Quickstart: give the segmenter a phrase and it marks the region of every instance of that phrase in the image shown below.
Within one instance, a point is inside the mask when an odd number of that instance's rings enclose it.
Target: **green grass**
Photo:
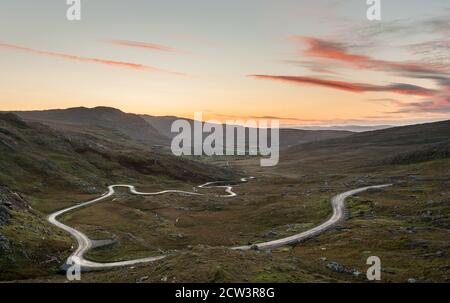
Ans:
[[[382,282],[406,282],[410,277],[422,282],[449,282],[449,217],[450,159],[435,159],[428,161],[393,165],[382,161],[387,155],[413,150],[409,144],[420,142],[426,134],[397,143],[395,135],[386,137],[384,132],[366,145],[367,134],[359,135],[353,145],[337,146],[340,140],[309,144],[283,154],[279,166],[270,168],[259,167],[259,158],[243,157],[224,159],[217,157],[196,159],[199,163],[150,154],[145,156],[128,146],[119,151],[111,149],[110,158],[97,151],[71,151],[52,152],[41,146],[18,156],[11,153],[5,154],[5,161],[0,162],[0,182],[9,182],[29,197],[35,209],[47,213],[93,198],[104,192],[108,183],[133,183],[141,191],[154,191],[168,188],[192,190],[192,186],[211,179],[234,178],[241,175],[253,175],[258,179],[234,187],[239,197],[225,199],[214,196],[221,190],[207,190],[205,197],[185,197],[174,195],[151,197],[138,197],[122,192],[113,198],[65,215],[63,221],[83,231],[93,239],[117,239],[116,245],[91,250],[86,257],[93,260],[109,262],[169,253],[168,257],[158,262],[106,271],[82,274],[82,282],[135,282],[145,275],[149,282],[365,282],[366,258],[372,255],[380,256],[383,269]],[[64,281],[64,277],[54,274],[69,252],[67,247],[75,242],[63,231],[51,230],[48,238],[40,239],[42,232],[33,232],[36,226],[50,227],[38,219],[18,216],[16,222],[2,231],[17,243],[7,256],[17,258],[14,267],[3,255],[2,268],[8,268],[3,278],[31,278]],[[348,220],[338,227],[297,246],[280,248],[270,252],[236,252],[226,247],[272,240],[304,231],[325,221],[331,215],[330,198],[337,193],[363,186],[395,182],[393,187],[377,191],[369,191],[347,199]],[[336,273],[326,266],[331,260],[363,274],[357,277],[349,273]],[[228,160],[234,173],[227,174],[204,163],[225,167]],[[55,170],[45,170],[46,161],[52,161],[56,166]],[[49,255],[58,257],[51,265],[43,263]],[[433,141],[443,134],[431,135]],[[136,161],[131,159],[133,154],[138,155]],[[386,144],[373,144],[388,140]]]
[[[49,275],[58,272],[60,265],[62,265],[69,254],[73,240],[64,232],[50,225],[39,215],[34,213],[33,212],[12,212],[12,218],[10,223],[0,227],[0,233],[9,240],[9,248],[0,254],[0,280],[22,279],[26,279]]]

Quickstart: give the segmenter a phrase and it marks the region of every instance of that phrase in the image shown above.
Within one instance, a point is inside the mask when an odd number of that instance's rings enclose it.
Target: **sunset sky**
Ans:
[[[25,110],[76,107],[112,106],[128,112],[156,115],[172,115],[191,117],[195,111],[203,111],[205,119],[278,118],[286,125],[402,124],[450,119],[450,2],[446,0],[382,0],[382,21],[368,21],[366,17],[366,0],[315,1],[287,0],[193,0],[189,1],[113,0],[81,0],[81,21],[66,21],[67,0],[1,0],[0,8],[0,110]]]

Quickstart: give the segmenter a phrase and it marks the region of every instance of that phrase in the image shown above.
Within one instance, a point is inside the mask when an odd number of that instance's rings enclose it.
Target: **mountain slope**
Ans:
[[[7,187],[0,185],[0,280],[22,279],[45,275],[55,272],[63,262],[64,258],[68,255],[71,247],[71,239],[66,233],[48,224],[42,214],[32,209],[29,203],[23,196],[18,193],[12,191]]]
[[[311,130],[295,129],[281,128],[279,140],[281,150],[293,145],[303,143],[324,140],[334,138],[342,138],[351,135],[352,132],[340,130]],[[173,122],[181,118],[173,116],[165,116],[157,117],[159,116],[142,115],[143,118],[154,128],[160,133],[171,139],[177,134],[175,133],[171,133],[171,126]],[[190,119],[185,119],[190,123],[193,130],[194,120]],[[249,128],[246,128],[246,142],[249,142],[248,138]],[[242,126],[236,126],[236,129],[242,129]],[[256,144],[258,142],[249,141]],[[203,137],[208,135],[206,132]],[[221,126],[225,129],[224,125]]]
[[[47,110],[39,111],[19,111],[13,112],[27,121],[40,122],[58,130],[86,133],[98,136],[105,130],[109,132],[114,131],[118,135],[125,136],[139,143],[150,147],[155,145],[169,147],[171,141],[176,134],[171,132],[171,127],[172,123],[181,118],[173,116],[160,116],[140,115],[125,113],[117,109],[108,107],[98,107],[92,108],[78,107],[76,108]],[[324,140],[332,138],[341,138],[352,134],[352,132],[337,130],[319,130],[285,129],[280,129],[280,148],[283,149],[296,144]],[[187,119],[193,129],[194,120]],[[242,129],[242,126],[236,126],[237,129]],[[204,138],[209,134],[204,133]],[[248,137],[248,127],[246,131]],[[247,138],[247,145],[249,141]]]
[[[107,185],[123,183],[135,184],[138,188],[148,186],[155,188],[163,187],[184,188],[189,189],[191,185],[213,180],[225,180],[239,178],[235,174],[223,169],[156,152],[135,144],[131,141],[104,130],[101,136],[71,130],[58,131],[38,122],[26,122],[13,113],[0,114],[0,280],[25,279],[52,274],[56,272],[71,250],[72,240],[65,232],[48,224],[44,214],[90,199],[103,193]]]
[[[282,155],[282,162],[286,167],[295,163],[300,166],[307,167],[311,167],[319,163],[325,168],[333,169],[334,168],[339,169],[343,167],[358,167],[370,165],[390,164],[406,164],[438,159],[444,159],[449,157],[450,137],[450,120],[446,121],[393,128],[368,132],[354,134],[344,138],[327,140],[297,145],[290,148]]]
[[[104,186],[113,182],[121,182],[125,181],[136,182],[146,177],[162,177],[190,182],[229,178],[233,176],[227,171],[173,156],[156,152],[135,145],[125,139],[118,142],[114,133],[109,134],[104,129],[104,138],[83,133],[67,131],[58,131],[39,123],[26,122],[13,114],[0,114],[0,152],[2,158],[0,162],[0,184],[5,184],[14,189],[28,194],[36,191],[61,190],[77,190],[85,192],[98,192],[104,190]]]
[[[61,109],[38,111],[27,111],[13,112],[26,120],[37,121],[49,125],[57,129],[74,127],[96,127],[110,129],[114,130],[132,139],[149,146],[157,144],[167,144],[168,140],[165,136],[161,134],[149,124],[145,122],[143,118],[138,115],[125,113],[115,108],[103,107],[88,108],[82,107],[76,107],[78,108]]]

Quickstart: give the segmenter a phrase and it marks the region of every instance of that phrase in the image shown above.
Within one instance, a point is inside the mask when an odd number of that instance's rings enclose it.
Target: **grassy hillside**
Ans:
[[[301,212],[299,223],[309,222],[313,215],[322,214],[322,221],[330,216],[330,209],[324,211],[320,206],[324,200],[326,205],[333,194],[354,188],[370,185],[392,183],[392,187],[379,191],[368,191],[347,200],[348,219],[342,226],[288,250],[286,258],[301,258],[305,264],[303,268],[313,268],[316,273],[337,281],[364,281],[367,256],[375,255],[381,257],[383,269],[382,280],[386,282],[429,281],[449,281],[450,235],[449,231],[450,195],[450,168],[449,147],[450,121],[409,126],[356,134],[339,140],[335,139],[297,145],[282,153],[279,166],[263,170],[250,160],[239,160],[234,164],[244,167],[256,176],[265,176],[271,180],[278,180],[277,197],[285,201],[294,194],[298,202],[290,207]],[[278,218],[273,213],[271,218]]]
[[[78,127],[90,127],[94,126],[117,131],[119,133],[148,146],[163,144],[168,144],[168,139],[149,124],[139,115],[126,113],[114,108],[106,107],[98,107],[92,108],[79,107],[75,108],[38,111],[29,111],[13,112],[26,120],[35,121],[47,124],[57,129],[73,127],[72,129]]]
[[[202,181],[233,178],[233,174],[223,169],[213,169],[208,165],[202,164],[141,148],[133,144],[132,140],[122,137],[122,142],[114,140],[117,136],[113,133],[108,135],[107,130],[102,130],[105,137],[70,131],[57,131],[43,124],[25,122],[13,114],[0,114],[0,152],[2,156],[0,163],[0,184],[8,185],[12,189],[34,196],[40,193],[59,192],[68,192],[80,194],[96,194],[101,193],[105,190],[105,186],[112,183],[155,181],[161,179],[197,183]]]
[[[122,260],[166,253],[169,257],[153,264],[127,267],[109,271],[83,274],[82,282],[247,282],[365,282],[366,259],[373,254],[382,259],[382,282],[431,281],[448,281],[450,192],[450,160],[448,156],[448,121],[358,134],[344,138],[305,143],[282,152],[280,164],[276,167],[260,168],[258,159],[249,157],[198,159],[210,163],[230,162],[233,169],[258,177],[250,182],[236,186],[237,198],[225,199],[215,196],[223,190],[204,190],[207,195],[200,197],[169,195],[154,197],[136,197],[122,191],[106,201],[63,216],[62,220],[83,231],[94,240],[113,239],[112,245],[94,249],[87,254],[89,258],[101,261]],[[31,148],[29,156],[54,162],[58,159],[45,142],[57,142],[58,152],[69,165],[60,166],[60,161],[44,174],[26,170],[24,174],[53,180],[39,191],[33,193],[29,203],[46,212],[85,200],[105,188],[101,184],[94,189],[81,185],[76,192],[66,193],[64,182],[91,172],[94,180],[102,182],[131,182],[144,192],[165,188],[191,189],[194,179],[235,177],[213,166],[174,159],[167,155],[144,151],[123,136],[121,144],[112,144],[108,137],[119,138],[117,133],[109,134],[107,129],[92,128],[77,132],[70,129],[57,132],[39,124],[27,123],[10,115],[3,118],[0,140],[2,151],[16,148],[17,155],[25,154],[24,146]],[[348,219],[342,225],[300,245],[267,251],[235,252],[226,247],[262,242],[292,235],[318,225],[331,216],[330,198],[337,193],[363,186],[393,182],[393,187],[361,193],[347,200]],[[22,174],[12,175],[24,189],[30,189],[21,178]],[[9,152],[9,166],[21,164]],[[45,278],[54,281],[64,281],[64,276],[52,275]],[[135,163],[132,156],[123,160],[123,154],[139,155]],[[161,167],[153,165],[153,159],[161,160]],[[40,136],[44,137],[38,144],[33,141]],[[34,167],[33,160],[23,168]],[[14,172],[10,170],[3,178]]]
[[[235,179],[236,175],[226,170],[160,153],[144,148],[134,140],[106,129],[91,129],[75,130],[68,128],[57,130],[36,122],[26,122],[14,114],[0,114],[0,186],[0,219],[0,266],[1,270],[0,279],[20,279],[55,273],[70,250],[73,240],[64,232],[48,224],[45,219],[46,214],[78,202],[87,200],[104,192],[107,185],[115,183],[130,183],[138,186],[145,185],[153,190],[166,187],[191,189],[192,184],[196,185],[204,181]]]
[[[69,254],[72,242],[69,236],[61,230],[49,225],[42,214],[32,208],[26,199],[17,193],[4,186],[0,186],[0,280],[25,279],[46,275],[56,272]]]
[[[297,145],[290,148],[282,155],[280,169],[287,169],[297,167],[319,167],[324,170],[357,169],[369,166],[381,166],[385,164],[405,164],[440,159],[449,158],[450,126],[450,120],[447,121],[400,127],[354,134],[344,138],[327,140]]]

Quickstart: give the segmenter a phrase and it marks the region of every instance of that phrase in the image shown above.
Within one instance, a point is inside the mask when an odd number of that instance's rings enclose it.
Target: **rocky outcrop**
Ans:
[[[8,251],[10,249],[10,245],[9,240],[0,233],[0,252],[4,251]]]
[[[21,195],[10,190],[8,187],[0,185],[0,227],[9,223],[12,217],[12,211],[28,210],[30,207],[28,203]],[[0,229],[0,252],[7,252],[11,249],[11,244],[8,238],[3,235]]]
[[[0,281],[7,281],[31,278],[56,272],[70,251],[72,240],[64,231],[60,231],[48,224],[43,214],[31,208],[27,200],[20,194],[5,186],[0,185]]]
[[[30,208],[28,202],[19,194],[12,191],[5,186],[0,186],[0,226],[1,226],[7,223],[11,217],[11,211],[16,210],[25,210]]]

